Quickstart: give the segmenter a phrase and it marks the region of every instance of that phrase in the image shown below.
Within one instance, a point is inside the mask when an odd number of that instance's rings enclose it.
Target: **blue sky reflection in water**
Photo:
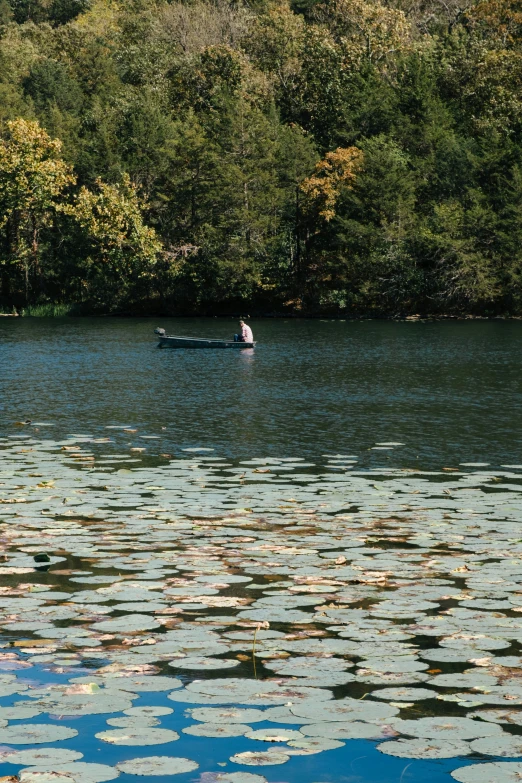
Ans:
[[[187,723],[182,711],[177,710],[172,714],[161,719],[161,726],[180,732],[183,744],[182,751],[176,746],[181,743],[149,747],[113,747],[94,738],[96,733],[108,728],[103,715],[61,720],[79,731],[79,736],[53,745],[57,747],[82,751],[85,761],[113,765],[124,760],[149,755],[182,755],[197,760],[200,766],[196,771],[171,777],[159,776],[148,776],[144,779],[153,783],[163,783],[167,780],[174,780],[178,783],[215,783],[215,778],[210,774],[229,773],[241,770],[262,775],[271,783],[427,783],[450,783],[449,771],[470,763],[466,758],[429,761],[393,758],[379,753],[375,748],[376,742],[354,740],[347,742],[345,747],[319,754],[293,758],[291,765],[256,768],[237,767],[227,760],[235,753],[253,749],[255,743],[242,737],[215,740],[181,734],[181,730]],[[150,693],[133,702],[134,706],[147,705],[172,706],[164,694]],[[31,671],[32,678],[47,682],[66,682],[69,675],[60,677],[37,667]],[[0,763],[0,775],[14,774],[26,767]],[[124,783],[144,778],[122,774],[117,779]],[[32,718],[30,723],[47,722],[45,715]],[[0,699],[2,706],[12,703],[17,697]],[[271,724],[261,722],[255,728],[274,728]]]
[[[522,443],[522,393],[520,379],[522,356],[522,322],[451,322],[417,323],[255,320],[251,321],[259,346],[253,354],[223,351],[159,351],[152,330],[159,322],[171,333],[224,338],[238,329],[233,319],[18,319],[0,318],[0,414],[6,423],[25,418],[52,423],[62,432],[100,432],[107,423],[139,427],[142,434],[160,435],[159,446],[167,452],[193,446],[215,447],[221,457],[242,458],[271,456],[316,458],[323,453],[357,454],[364,465],[386,464],[440,467],[444,463],[479,461],[497,464],[514,459]],[[367,451],[383,440],[403,442],[400,454]]]

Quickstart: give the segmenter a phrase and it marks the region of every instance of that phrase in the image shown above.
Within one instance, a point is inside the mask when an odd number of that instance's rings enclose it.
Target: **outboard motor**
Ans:
[[[166,333],[165,329],[157,327],[157,328],[154,329],[154,333],[162,337],[166,335]]]

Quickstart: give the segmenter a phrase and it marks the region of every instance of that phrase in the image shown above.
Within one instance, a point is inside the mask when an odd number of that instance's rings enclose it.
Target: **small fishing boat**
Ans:
[[[231,348],[242,349],[255,347],[256,342],[242,342],[188,337],[168,336],[164,329],[157,328],[153,331],[159,336],[159,342],[158,347],[163,348],[180,348],[191,349],[212,348],[216,349]]]

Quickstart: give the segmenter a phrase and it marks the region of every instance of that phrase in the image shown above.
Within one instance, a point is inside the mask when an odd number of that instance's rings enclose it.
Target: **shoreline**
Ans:
[[[196,313],[185,314],[129,313],[66,313],[48,314],[0,313],[0,318],[38,319],[43,318],[90,318],[97,319],[101,318],[136,319],[189,319],[193,318],[222,319],[232,319],[243,318],[247,319],[296,320],[317,320],[358,322],[369,321],[413,322],[456,321],[517,321],[522,320],[522,315],[492,315],[488,316],[471,314],[424,314],[390,316],[382,315],[360,315],[313,313],[304,314],[288,313],[247,313],[243,311],[220,314]]]

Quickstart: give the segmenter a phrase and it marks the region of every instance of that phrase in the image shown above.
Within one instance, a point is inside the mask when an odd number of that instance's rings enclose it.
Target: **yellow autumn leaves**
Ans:
[[[354,146],[346,148],[339,148],[326,154],[325,158],[317,163],[313,174],[301,183],[301,189],[306,196],[308,209],[314,211],[328,223],[335,215],[335,209],[337,201],[343,188],[352,188],[356,175],[362,166],[363,160],[363,152]]]
[[[10,239],[12,258],[27,263],[28,256],[37,267],[40,232],[60,213],[71,216],[85,233],[99,260],[112,262],[117,270],[124,262],[139,261],[154,262],[162,248],[154,230],[144,224],[141,210],[143,205],[135,187],[126,175],[120,185],[107,184],[98,179],[94,191],[83,186],[75,196],[71,189],[77,182],[71,166],[61,158],[62,144],[58,139],[52,139],[37,122],[18,118],[7,123],[4,137],[0,139],[0,229],[5,229]]]

